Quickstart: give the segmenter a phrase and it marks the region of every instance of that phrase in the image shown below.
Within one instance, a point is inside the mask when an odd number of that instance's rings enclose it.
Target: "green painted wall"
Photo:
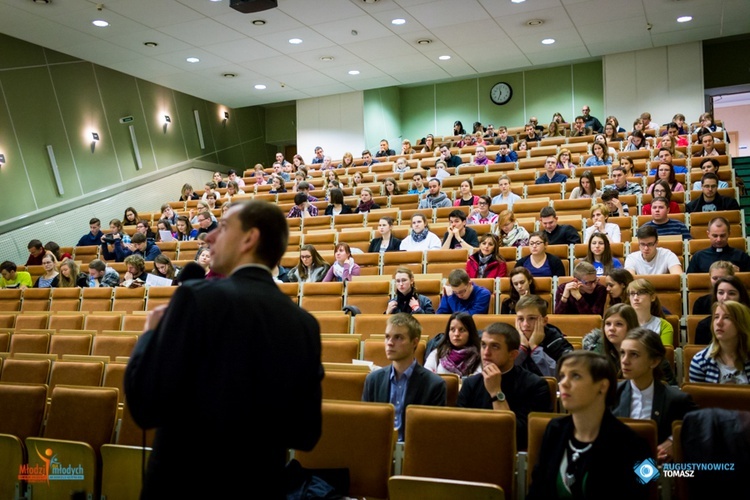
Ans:
[[[5,155],[6,162],[0,170],[0,185],[4,187],[0,200],[0,222],[31,216],[36,212],[60,206],[63,210],[88,203],[92,192],[116,189],[118,185],[192,159],[199,159],[243,170],[259,161],[268,162],[275,148],[266,143],[266,110],[260,106],[234,110],[7,36],[0,36],[0,152]],[[58,192],[47,152],[46,145],[52,145],[62,180],[64,194]],[[128,125],[134,126],[143,168],[138,171]],[[205,147],[200,148],[194,110],[199,112]],[[118,123],[122,116],[134,116],[131,124]],[[100,140],[93,144],[91,131],[99,133]],[[170,115],[171,123],[164,125],[164,115]],[[224,112],[229,112],[229,119],[224,120]],[[288,127],[283,134],[290,135]]]
[[[296,143],[297,136],[296,117],[296,103],[282,106],[275,106],[267,108],[267,113],[265,134],[267,142],[279,146],[283,146]]]
[[[388,140],[391,148],[398,152],[401,148],[402,135],[401,130],[401,97],[398,87],[388,87],[364,92],[363,99],[363,113],[366,118],[364,124],[365,146],[376,151],[382,138]]]
[[[585,63],[475,78],[459,81],[413,87],[399,88],[397,97],[393,93],[394,88],[365,91],[365,130],[376,129],[382,120],[380,111],[374,106],[368,106],[367,102],[376,102],[384,96],[389,96],[389,106],[393,106],[396,101],[400,102],[400,135],[414,140],[428,134],[451,135],[454,121],[460,120],[468,131],[476,120],[486,124],[517,126],[523,125],[530,116],[536,116],[540,123],[548,123],[555,112],[561,112],[566,119],[571,121],[585,103],[591,106],[593,114],[602,119],[595,111],[603,109],[603,82],[601,61]],[[513,97],[508,104],[501,106],[495,105],[489,98],[490,89],[496,82],[508,82],[513,89]],[[368,136],[368,144],[376,143]]]

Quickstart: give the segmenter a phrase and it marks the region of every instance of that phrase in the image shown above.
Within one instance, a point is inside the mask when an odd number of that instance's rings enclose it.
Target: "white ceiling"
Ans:
[[[278,0],[278,8],[246,15],[229,8],[229,0],[103,0],[103,4],[85,0],[52,0],[48,5],[29,0],[0,0],[0,32],[230,107],[266,104],[375,88],[463,79],[470,77],[594,59],[606,54],[750,33],[750,0],[528,0],[517,5],[509,0],[374,0]],[[110,27],[98,28],[91,24],[96,19],[108,20]],[[541,26],[529,27],[525,22],[536,18],[545,22]],[[692,22],[677,23],[677,16],[692,15]],[[404,18],[406,23],[399,26],[391,24],[393,18]],[[553,45],[540,44],[545,37],[557,40]],[[293,46],[287,40],[300,37],[303,43]],[[418,45],[420,38],[433,40],[429,45]],[[265,20],[265,26],[252,25],[252,20]],[[196,56],[201,62],[191,64],[185,60]],[[256,83],[268,86],[265,90],[255,90]],[[452,56],[447,62],[437,59],[440,55]],[[144,42],[157,42],[158,47],[146,47]],[[348,75],[349,70],[360,70],[359,76]],[[323,62],[322,56],[333,56],[333,61]],[[233,79],[222,76],[227,73],[237,74]]]

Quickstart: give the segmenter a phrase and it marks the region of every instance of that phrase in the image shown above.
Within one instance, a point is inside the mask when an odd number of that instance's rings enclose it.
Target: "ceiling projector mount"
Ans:
[[[242,13],[253,13],[268,10],[273,8],[277,8],[278,4],[277,0],[230,0],[230,7]]]

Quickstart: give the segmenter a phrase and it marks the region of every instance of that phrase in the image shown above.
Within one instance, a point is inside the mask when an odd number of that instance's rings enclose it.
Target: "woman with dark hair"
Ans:
[[[640,278],[635,280],[628,285],[627,292],[628,303],[634,308],[638,316],[639,321],[639,325],[653,331],[658,334],[665,345],[673,345],[673,326],[664,317],[664,313],[654,285],[650,281]]]
[[[499,218],[498,215],[490,211],[490,208],[492,204],[492,199],[486,195],[480,195],[478,200],[477,205],[473,207],[469,216],[467,219],[467,224],[496,224]]]
[[[271,181],[272,189],[268,191],[270,194],[285,193],[288,191],[285,187],[285,183],[284,179],[280,176],[272,176]],[[231,202],[231,198],[227,200]]]
[[[658,435],[657,458],[661,462],[672,460],[672,423],[683,419],[686,413],[697,408],[690,395],[674,387],[661,383],[663,378],[662,369],[663,363],[666,359],[666,350],[659,338],[653,331],[639,327],[628,331],[620,347],[620,360],[624,381],[619,384],[617,391],[619,402],[613,409],[613,414],[618,417],[632,418],[643,420],[654,420],[657,425]]]
[[[486,233],[479,237],[479,246],[475,252],[469,256],[466,265],[466,271],[470,278],[490,278],[505,277],[507,274],[507,265],[504,259],[500,253],[500,242],[498,237],[491,233]]]
[[[152,274],[160,277],[174,280],[179,272],[172,262],[167,256],[163,254],[158,254],[154,259],[154,267]]]
[[[669,182],[663,179],[658,179],[653,184],[652,191],[653,198],[662,197],[668,201],[668,213],[681,213],[679,206],[676,202],[672,201],[672,191]],[[652,215],[650,202],[642,206],[641,215]]]
[[[169,220],[167,219],[160,219],[157,223],[157,241],[162,241],[162,237],[161,235],[162,231],[166,231],[166,232],[170,233],[173,238],[176,236]]]
[[[683,184],[677,181],[675,171],[673,165],[669,163],[661,163],[657,168],[657,170],[655,182],[648,187],[647,193],[652,194],[658,180],[665,180],[668,184],[672,192],[684,192],[684,188]]]
[[[322,281],[327,282],[335,281],[340,282],[350,281],[352,276],[359,276],[361,272],[359,265],[355,263],[352,257],[350,246],[346,243],[338,243],[335,248],[334,256],[335,260],[333,264],[329,269]]]
[[[395,178],[389,177],[384,180],[383,184],[384,188],[384,194],[389,197],[395,195],[400,195],[401,193],[400,189],[397,182]]]
[[[627,294],[627,287],[634,279],[633,275],[627,269],[621,268],[623,269],[614,269],[605,277],[605,284],[610,297],[609,305],[612,305],[620,303],[627,303],[625,299]]]
[[[329,205],[325,209],[324,215],[331,215],[348,214],[352,213],[352,209],[349,205],[344,203],[344,199],[343,190],[336,188],[331,189],[329,195],[330,201]]]
[[[582,338],[583,349],[599,353],[609,360],[614,368],[618,378],[622,378],[620,359],[620,347],[628,331],[639,327],[637,314],[631,306],[620,302],[608,308],[604,313],[601,328],[596,328]]]
[[[124,215],[122,221],[122,226],[135,225],[138,223],[139,219],[138,213],[135,208],[131,207],[127,207],[124,212]]]
[[[436,150],[436,145],[435,143],[433,134],[427,134],[425,138],[424,145],[424,146],[421,151],[423,153],[428,152],[432,152]]]
[[[597,188],[596,180],[593,174],[590,170],[586,170],[579,178],[579,186],[572,190],[569,199],[590,198],[599,198],[603,192]]]
[[[584,164],[584,166],[603,166],[612,164],[612,157],[608,153],[606,144],[602,142],[595,142],[592,146],[592,156],[589,157]]]
[[[564,128],[556,121],[552,121],[548,126],[547,133],[542,137],[547,138],[556,137],[560,137],[564,136]]]
[[[130,252],[125,247],[132,242],[129,235],[124,232],[122,224],[119,219],[112,219],[109,223],[110,233],[101,238],[101,248],[100,252],[103,260],[111,261],[122,262]]]
[[[73,259],[67,258],[60,265],[60,274],[58,287],[64,288],[71,287],[79,287],[84,288],[89,287],[89,275],[80,271],[78,264]]]
[[[183,215],[178,216],[174,229],[175,231],[175,238],[179,241],[187,241],[195,239],[197,237],[198,231],[192,227],[189,220],[187,216]]]
[[[528,269],[533,276],[538,277],[566,276],[565,268],[560,258],[545,251],[548,244],[548,238],[545,231],[535,231],[529,237],[529,245],[531,253],[517,261],[516,266]]]
[[[193,187],[188,182],[182,186],[181,191],[181,195],[179,201],[197,200],[199,197],[194,191]]]
[[[641,464],[652,456],[646,441],[613,415],[609,408],[617,402],[617,384],[616,375],[611,363],[601,355],[586,350],[576,350],[564,354],[557,363],[557,374],[561,403],[569,415],[551,420],[547,426],[542,442],[537,464],[534,468],[528,500],[549,500],[567,498],[594,498],[623,499],[648,498],[649,486],[643,484],[633,469],[634,464]]]
[[[635,151],[645,149],[647,145],[645,136],[641,130],[635,130],[628,139],[628,142],[623,151]]]
[[[750,307],[750,297],[746,288],[741,280],[737,276],[729,275],[728,276],[720,277],[713,281],[713,286],[710,301],[711,308],[717,302],[729,300],[735,301]],[[695,344],[704,345],[710,344],[712,339],[711,326],[712,316],[709,315],[697,324],[696,329]]]
[[[471,180],[467,178],[461,181],[459,189],[459,194],[453,205],[457,207],[460,206],[468,206],[472,207],[477,205],[479,201],[479,196],[473,194],[472,190],[473,188],[473,184]]]
[[[60,274],[57,269],[57,265],[58,263],[56,257],[51,252],[47,252],[42,258],[42,265],[45,272],[37,278],[33,285],[33,288],[55,288],[59,286]]]
[[[290,282],[321,282],[324,278],[330,267],[322,257],[314,246],[310,244],[305,244],[300,249],[300,255],[298,265],[289,270],[287,277]]]
[[[604,131],[603,135],[608,142],[618,142],[620,139],[618,132],[615,126],[612,122],[607,122],[604,126]]]
[[[501,305],[501,314],[515,314],[515,307],[520,298],[526,295],[536,295],[536,287],[533,276],[526,268],[520,267],[516,267],[510,272],[509,277],[511,282],[510,293],[510,297],[504,300]]]
[[[695,355],[691,361],[689,371],[690,382],[697,382],[721,384],[739,384],[746,385],[750,384],[750,334],[747,329],[750,324],[750,307],[732,300],[727,300],[723,302],[715,302],[712,308],[712,321],[711,325],[712,339],[710,345]]]
[[[696,315],[706,315],[710,314],[712,305],[716,300],[713,294],[713,288],[719,278],[734,276],[735,272],[734,266],[731,262],[719,260],[710,265],[708,272],[711,286],[711,292],[700,297],[693,303],[692,307],[691,314]],[[722,293],[726,294],[727,290],[723,290]]]
[[[415,284],[414,273],[408,267],[398,267],[392,276],[395,283],[396,293],[388,303],[385,314],[392,314],[402,312],[412,314],[434,314],[435,312],[432,301],[428,297],[418,293]]]
[[[378,252],[382,253],[392,251],[399,251],[401,242],[401,240],[392,235],[392,229],[394,221],[392,217],[386,216],[379,219],[377,230],[380,236],[372,239],[367,252],[373,253]]]
[[[557,112],[555,113],[554,113],[552,117],[552,121],[554,121],[559,124],[562,124],[567,123],[561,114],[562,113]]]
[[[596,270],[597,277],[609,275],[614,269],[622,268],[622,265],[618,259],[613,258],[611,248],[608,237],[603,233],[596,232],[588,239],[588,248],[587,255],[583,260],[593,265]]]
[[[462,378],[482,372],[482,362],[480,350],[480,338],[472,316],[466,312],[458,312],[451,315],[446,326],[445,332],[434,350],[430,353],[425,361],[424,367],[434,373],[455,373]]]
[[[457,120],[454,122],[453,129],[453,135],[464,135],[467,133],[463,126],[461,121]]]

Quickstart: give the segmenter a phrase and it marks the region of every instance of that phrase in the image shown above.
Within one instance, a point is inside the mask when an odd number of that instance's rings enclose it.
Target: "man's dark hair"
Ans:
[[[499,143],[498,141],[498,146],[504,145],[510,148],[510,145],[508,141],[500,141]]]
[[[310,185],[309,182],[305,181],[300,181],[297,187],[299,191],[300,190],[304,190],[302,189],[308,190],[310,189]]]
[[[234,169],[229,169],[227,173],[229,175],[235,174],[236,176],[236,170]]]
[[[434,177],[429,179],[428,184],[433,181],[437,182],[441,187],[442,183],[440,179],[436,177]]]
[[[647,238],[654,237],[658,240],[658,232],[655,226],[649,225],[642,225],[636,232],[636,237],[639,239],[643,239]]]
[[[724,226],[729,230],[730,226],[731,228],[729,221],[725,218],[720,216],[714,218],[710,220],[708,226],[706,227],[710,228],[717,223]]]
[[[586,119],[584,116],[580,115],[575,117],[574,121],[577,121],[579,119],[583,120],[585,123]]]
[[[604,379],[609,380],[609,385],[604,403],[609,407],[614,406],[617,402],[617,380],[614,365],[606,358],[601,354],[592,351],[582,350],[574,350],[566,353],[558,360],[556,373],[559,380],[560,371],[565,363],[577,364],[582,363],[586,366],[594,382],[598,382]]]
[[[678,124],[674,122],[670,122],[667,126],[667,129],[675,129],[679,130],[679,126]]]
[[[368,150],[366,149],[362,151],[361,156],[364,157],[366,155],[371,155],[371,152]]]
[[[461,269],[455,269],[449,273],[448,280],[449,286],[456,287],[470,283],[470,279],[468,275],[465,270]]]
[[[659,152],[660,153],[661,151],[665,151],[669,153],[670,155],[672,154],[670,150],[669,149],[665,147],[661,147],[657,152],[657,157]]]
[[[704,180],[708,179],[712,179],[717,181],[717,185],[719,180],[719,179],[717,175],[713,173],[709,172],[709,173],[704,174],[701,180],[701,185],[702,185]]]
[[[457,209],[452,211],[449,214],[449,219],[453,217],[461,219],[462,221],[466,221],[467,217],[464,211]]]
[[[617,166],[612,168],[611,172],[618,171],[622,172],[623,174],[627,173],[625,172],[625,168],[619,165]]]
[[[289,230],[285,216],[276,204],[260,200],[253,200],[241,203],[241,209],[237,211],[243,232],[256,227],[260,233],[259,242],[256,251],[256,256],[262,263],[271,268],[276,266],[285,252],[287,247],[289,236]]]
[[[516,311],[522,310],[528,308],[533,308],[537,310],[542,317],[547,316],[549,307],[549,303],[545,300],[537,295],[527,294],[519,299],[516,305]]]
[[[555,211],[554,207],[553,207],[548,206],[541,209],[540,214],[540,218],[551,217],[557,217],[556,211]]]
[[[651,202],[653,206],[654,201],[655,202],[662,202],[667,207],[669,207],[669,200],[665,197],[660,196],[658,197],[654,197]]]
[[[147,241],[147,237],[143,233],[135,232],[131,238],[131,243],[135,244],[139,244]]]
[[[14,272],[17,270],[17,266],[14,262],[10,261],[4,261],[0,266],[0,271],[6,271],[10,273]]]
[[[42,249],[43,245],[41,241],[37,239],[30,240],[27,246],[27,249],[31,249],[33,248],[38,249]]]
[[[304,193],[299,192],[294,196],[294,201],[295,205],[300,205],[308,201],[308,195]]]
[[[106,265],[102,260],[98,259],[93,259],[89,264],[89,269],[93,269],[99,272],[102,272],[106,270]]]
[[[521,345],[519,332],[512,326],[505,323],[497,322],[491,324],[484,329],[484,332],[491,335],[501,335],[505,340],[508,351],[519,350]]]
[[[605,189],[602,194],[601,197],[603,202],[610,201],[611,199],[618,198],[619,200],[619,192],[615,189]]]
[[[89,225],[96,224],[101,224],[101,223],[100,219],[96,218],[91,218],[89,222]]]
[[[720,166],[720,165],[719,161],[713,158],[706,158],[701,161],[700,166],[701,166],[707,162],[709,162],[718,170]]]

